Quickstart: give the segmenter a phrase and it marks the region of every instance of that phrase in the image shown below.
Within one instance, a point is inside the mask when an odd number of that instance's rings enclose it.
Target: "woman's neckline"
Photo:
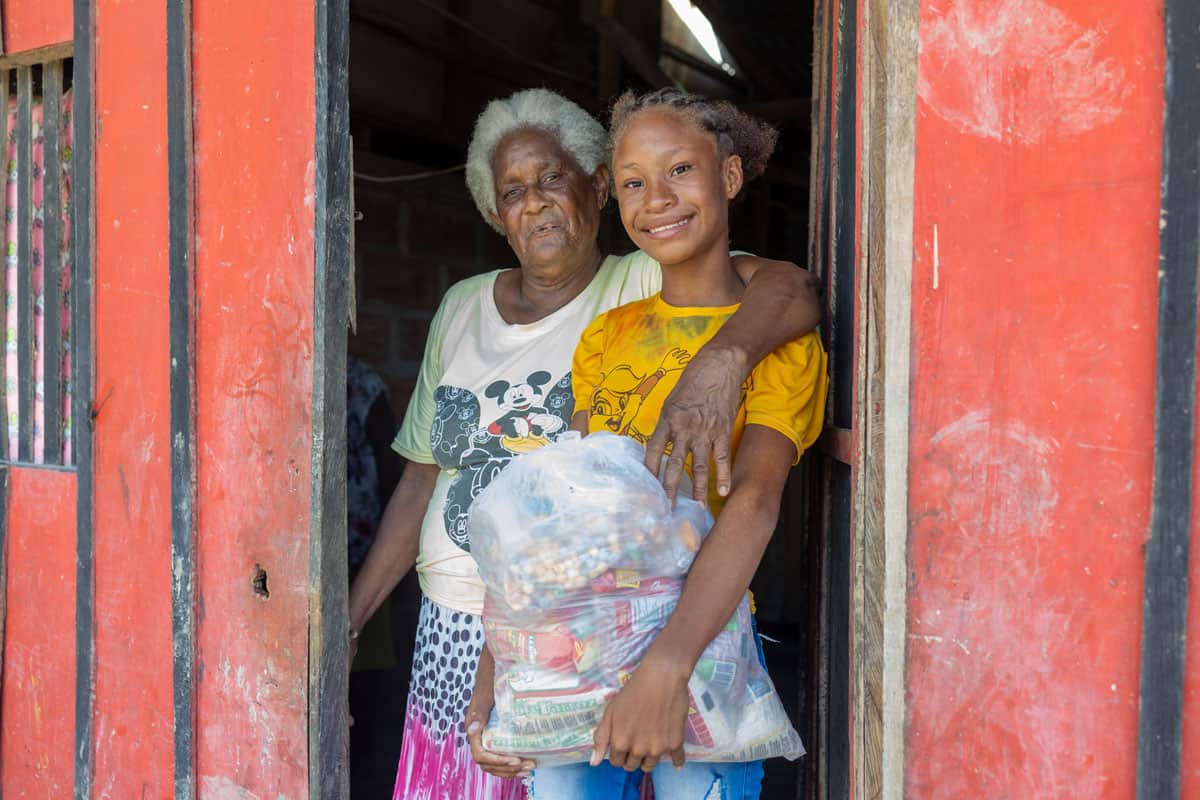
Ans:
[[[535,320],[527,322],[509,322],[501,312],[496,297],[497,285],[501,275],[519,267],[494,271],[485,293],[484,306],[488,314],[502,329],[515,334],[530,333],[540,333],[543,329],[555,325],[559,320],[567,318],[576,307],[584,302],[589,293],[589,288],[594,284],[601,272],[607,267],[615,256],[603,255],[590,281],[576,294],[572,298],[556,309]]]

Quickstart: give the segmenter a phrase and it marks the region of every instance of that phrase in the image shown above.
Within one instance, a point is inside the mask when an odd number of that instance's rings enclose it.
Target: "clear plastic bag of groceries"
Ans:
[[[600,432],[582,439],[572,435],[512,461],[474,502],[468,523],[472,550],[487,590],[484,615],[485,635],[496,660],[495,707],[482,741],[492,751],[533,757],[543,766],[589,760],[595,731],[607,702],[627,680],[675,607],[687,572],[713,521],[709,512],[693,500],[680,498],[674,510],[656,477],[644,467],[642,446],[630,439]],[[794,759],[805,751],[761,662],[747,599],[743,598],[734,616],[703,653],[688,684],[692,708],[684,731],[687,758],[700,761],[746,761],[778,756]]]

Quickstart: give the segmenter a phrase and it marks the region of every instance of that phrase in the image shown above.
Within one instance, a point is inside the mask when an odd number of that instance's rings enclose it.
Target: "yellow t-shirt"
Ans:
[[[584,331],[574,354],[572,374],[576,410],[589,410],[588,432],[606,431],[629,436],[644,444],[656,427],[663,404],[689,360],[737,310],[737,305],[718,307],[679,307],[668,305],[657,295],[601,313]],[[812,445],[822,430],[827,389],[827,358],[818,335],[811,333],[777,348],[755,367],[742,388],[742,401],[733,426],[731,445],[734,457],[745,426],[753,423],[776,430],[796,445],[796,462],[805,449]],[[716,514],[723,503],[712,484],[709,489],[710,505]]]

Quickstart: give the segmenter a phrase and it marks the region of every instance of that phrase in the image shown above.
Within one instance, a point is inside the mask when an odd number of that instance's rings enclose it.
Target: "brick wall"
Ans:
[[[403,183],[379,184],[357,179],[355,183],[355,204],[362,217],[356,224],[356,274],[357,332],[350,336],[349,352],[373,366],[387,382],[397,422],[402,418],[416,380],[432,316],[446,288],[463,278],[499,267],[514,266],[515,260],[504,239],[483,223],[467,191],[461,171],[456,173]],[[398,175],[423,170],[413,164],[356,153],[355,170],[375,175]]]

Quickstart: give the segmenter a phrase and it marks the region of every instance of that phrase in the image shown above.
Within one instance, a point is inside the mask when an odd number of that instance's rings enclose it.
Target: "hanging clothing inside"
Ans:
[[[45,184],[44,163],[43,106],[39,97],[32,107],[32,238],[31,257],[33,301],[33,371],[34,389],[32,462],[71,464],[71,412],[70,305],[71,246],[70,181],[72,145],[71,92],[67,90],[62,99],[60,172],[56,177],[61,187],[61,207],[53,212],[59,214],[61,237],[60,295],[62,299],[61,320],[61,380],[54,390],[60,393],[61,420],[47,421],[45,417],[45,282],[43,258],[45,209],[43,203]],[[5,386],[8,438],[7,460],[18,460],[20,405],[19,388],[23,367],[19,362],[18,337],[22,304],[18,302],[19,242],[21,220],[26,218],[19,206],[18,175],[17,107],[15,100],[9,104],[7,117],[6,188],[4,238],[5,268]],[[62,431],[62,453],[45,453],[46,424],[60,424]]]

